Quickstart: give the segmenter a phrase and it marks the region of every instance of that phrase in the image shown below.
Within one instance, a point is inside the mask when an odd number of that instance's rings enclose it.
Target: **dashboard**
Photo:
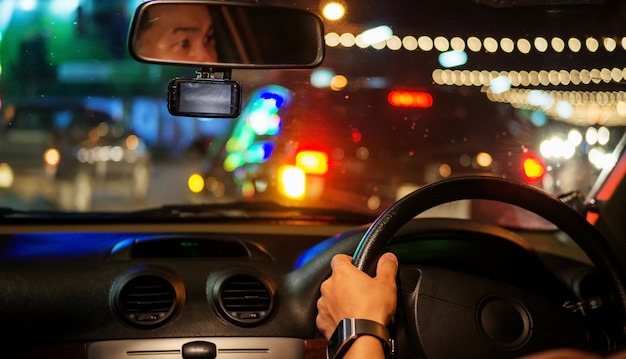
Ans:
[[[321,282],[330,274],[329,261],[335,253],[352,254],[368,226],[363,225],[290,221],[223,220],[179,223],[118,223],[68,224],[56,223],[3,225],[0,230],[0,335],[6,358],[46,357],[81,358],[186,358],[198,353],[209,353],[226,358],[324,358],[326,342],[315,328],[316,305]],[[546,293],[559,302],[576,295],[604,295],[603,289],[593,279],[595,269],[573,250],[572,255],[563,256],[564,248],[575,247],[560,239],[560,231],[518,233],[493,226],[465,220],[445,219],[422,219],[412,221],[398,232],[388,248],[400,257],[401,269],[422,265],[448,268],[507,282],[534,292]],[[540,253],[533,248],[532,241],[544,247]]]

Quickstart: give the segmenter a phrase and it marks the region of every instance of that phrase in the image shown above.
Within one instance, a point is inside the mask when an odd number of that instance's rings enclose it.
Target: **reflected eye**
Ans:
[[[213,34],[206,36],[203,41],[204,43],[204,45],[208,45],[214,42],[215,38]]]
[[[175,44],[176,46],[184,49],[188,49],[190,46],[190,41],[187,39],[183,39]]]

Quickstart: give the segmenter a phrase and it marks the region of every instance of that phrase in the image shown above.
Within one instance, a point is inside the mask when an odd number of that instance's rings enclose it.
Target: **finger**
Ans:
[[[331,260],[330,266],[333,271],[339,266],[347,264],[352,264],[352,257],[349,256],[344,254],[336,254]]]
[[[321,313],[324,308],[325,310],[324,306],[325,306],[324,302],[323,297],[321,297],[317,300],[317,304],[318,314],[320,311]]]
[[[398,267],[398,261],[396,256],[392,252],[387,252],[380,257],[377,266],[376,274],[376,278],[381,278],[384,280],[394,281],[397,273]]]
[[[328,288],[331,284],[330,285],[330,280],[325,280],[320,286],[320,292],[322,296],[322,297],[328,294]]]

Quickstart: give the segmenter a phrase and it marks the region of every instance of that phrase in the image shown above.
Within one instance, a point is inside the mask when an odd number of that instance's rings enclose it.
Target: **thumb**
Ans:
[[[381,278],[385,280],[395,281],[396,276],[398,268],[398,261],[396,256],[392,252],[387,252],[380,257],[378,261],[376,273],[376,278]]]

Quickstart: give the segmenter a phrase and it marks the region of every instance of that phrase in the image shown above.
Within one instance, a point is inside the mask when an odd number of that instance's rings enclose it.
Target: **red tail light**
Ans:
[[[432,95],[426,92],[416,91],[406,91],[394,90],[389,93],[388,98],[389,103],[393,106],[398,107],[428,108],[432,106],[433,102]]]
[[[328,156],[325,152],[319,151],[308,150],[304,151],[300,151],[296,156],[296,166],[307,174],[323,175],[328,172]]]
[[[530,154],[525,154],[522,160],[522,166],[523,174],[527,182],[531,183],[540,181],[544,177],[546,170],[544,162],[538,157]]]

